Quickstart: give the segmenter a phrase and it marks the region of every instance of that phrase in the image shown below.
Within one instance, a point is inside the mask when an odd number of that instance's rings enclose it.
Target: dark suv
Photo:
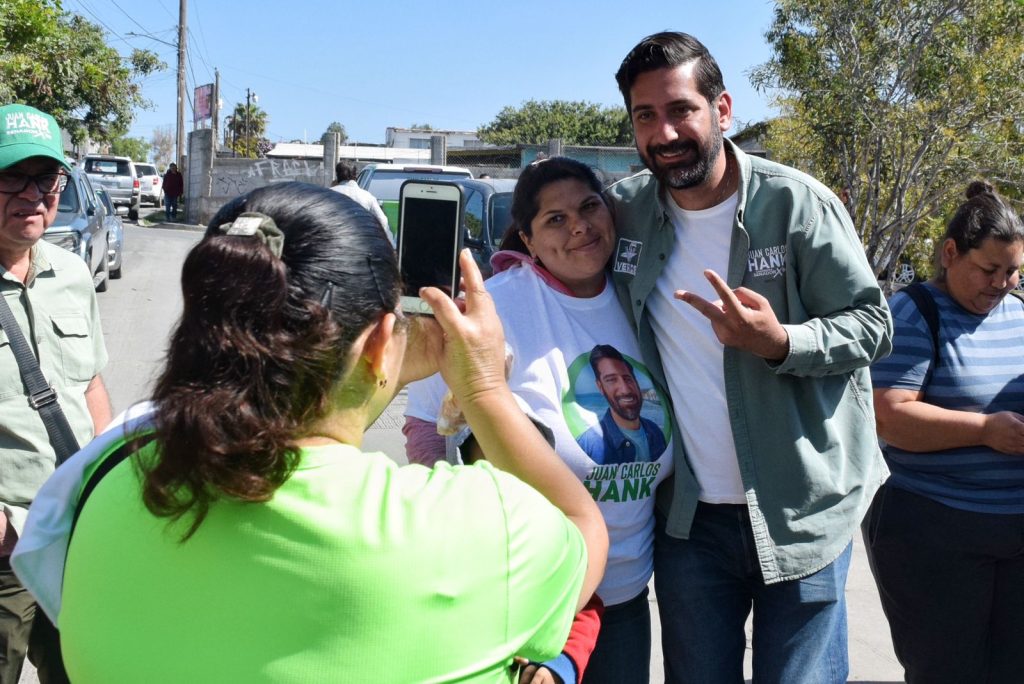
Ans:
[[[83,162],[84,169],[94,186],[106,189],[115,207],[124,206],[128,208],[128,219],[137,221],[141,198],[140,183],[133,161],[127,157],[91,154],[86,156]]]
[[[485,278],[491,276],[490,257],[498,248],[505,232],[511,222],[510,210],[513,192],[517,181],[513,179],[464,179],[451,180],[462,189],[463,205],[464,245],[470,249]]]

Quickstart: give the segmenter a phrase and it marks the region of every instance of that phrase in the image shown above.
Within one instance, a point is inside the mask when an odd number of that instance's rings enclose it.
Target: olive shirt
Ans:
[[[807,576],[829,564],[845,549],[878,487],[888,475],[877,442],[868,365],[890,352],[893,320],[844,206],[826,187],[800,171],[746,154],[726,140],[726,153],[733,155],[739,167],[738,205],[733,222],[727,281],[730,288],[746,287],[764,296],[789,334],[789,354],[776,364],[734,347],[724,348],[723,372],[731,428],[764,582],[768,584]],[[686,361],[661,359],[646,304],[674,246],[675,230],[659,184],[648,171],[616,183],[608,190],[616,203],[616,220],[619,238],[612,260],[613,275],[620,301],[637,329],[642,355],[656,381],[665,386],[665,367]],[[701,491],[683,452],[683,440],[677,436],[675,478],[659,489],[659,508],[667,513],[667,533],[686,539]],[[700,425],[681,426],[675,421],[676,429],[698,431],[694,439],[715,440],[714,434],[699,434]],[[673,402],[706,401],[705,397],[672,397]]]
[[[36,353],[43,375],[56,392],[62,409],[79,443],[84,444],[93,437],[94,424],[85,399],[85,392],[91,380],[100,373],[107,361],[94,287],[85,264],[77,255],[41,240],[31,249],[32,266],[25,284],[0,266],[0,289],[27,341]],[[0,331],[0,504],[14,528],[20,533],[30,504],[39,488],[54,470],[55,454],[40,415],[30,407],[18,364],[4,331]]]

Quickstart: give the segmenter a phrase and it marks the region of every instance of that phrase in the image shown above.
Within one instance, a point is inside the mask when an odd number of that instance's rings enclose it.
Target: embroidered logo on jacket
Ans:
[[[783,275],[786,267],[787,246],[783,244],[769,247],[748,250],[748,273],[754,278],[764,279],[775,278]]]
[[[637,271],[637,267],[643,244],[639,241],[630,240],[625,238],[620,238],[616,250],[613,271],[635,276]]]

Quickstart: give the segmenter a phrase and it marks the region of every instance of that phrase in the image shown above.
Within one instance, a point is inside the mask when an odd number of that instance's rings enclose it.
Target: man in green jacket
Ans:
[[[824,186],[798,170],[748,156],[722,137],[732,124],[732,103],[715,60],[701,43],[687,34],[667,32],[646,37],[626,56],[616,76],[633,124],[637,147],[648,171],[613,185],[620,239],[613,257],[613,273],[622,303],[636,325],[646,363],[671,393],[678,430],[676,476],[659,490],[655,567],[667,681],[742,682],[745,619],[754,608],[754,681],[801,683],[846,682],[848,667],[844,590],[854,531],[887,472],[876,442],[868,365],[891,350],[892,323],[886,304],[842,203]]]

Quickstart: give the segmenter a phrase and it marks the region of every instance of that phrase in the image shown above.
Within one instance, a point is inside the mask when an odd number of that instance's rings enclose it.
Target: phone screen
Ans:
[[[401,236],[401,274],[404,286],[403,295],[417,297],[420,288],[428,286],[439,287],[451,296],[456,264],[458,241],[458,201],[424,199],[407,196],[404,200]]]

